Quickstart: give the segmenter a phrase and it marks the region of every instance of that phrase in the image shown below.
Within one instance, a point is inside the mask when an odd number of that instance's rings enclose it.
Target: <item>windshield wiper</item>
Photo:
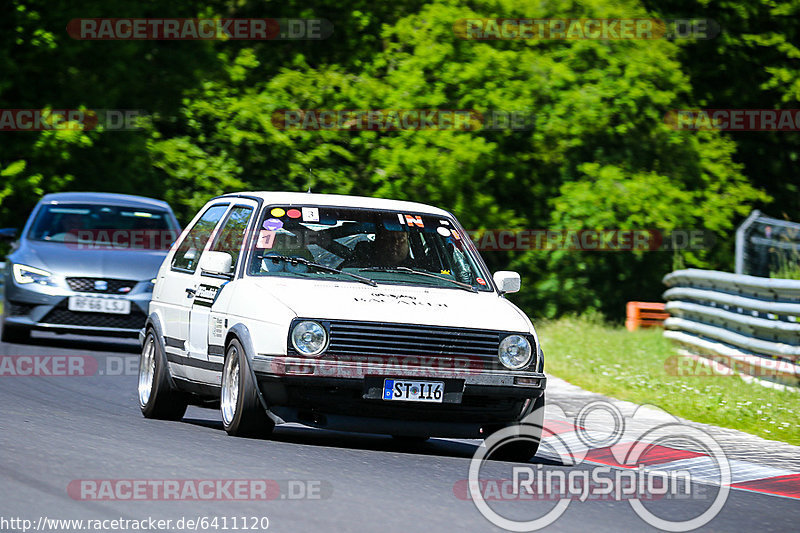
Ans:
[[[474,293],[478,292],[476,288],[469,284],[443,277],[424,271],[402,266],[390,267],[379,267],[369,267],[358,269],[362,272],[366,271],[369,272],[397,272],[410,273],[435,278],[435,279],[449,282],[463,289]]]
[[[288,262],[293,265],[300,264],[319,270],[349,276],[363,283],[369,284],[374,287],[378,286],[377,282],[371,279],[341,270],[333,267],[329,267],[303,258],[281,255],[267,255],[262,258],[262,260],[266,260],[283,261]]]

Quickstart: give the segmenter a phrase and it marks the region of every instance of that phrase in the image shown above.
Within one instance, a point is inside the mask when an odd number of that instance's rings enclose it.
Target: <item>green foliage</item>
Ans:
[[[9,171],[0,187],[0,225],[20,225],[38,196],[47,191],[83,189],[135,193],[167,199],[184,222],[212,195],[244,189],[291,190],[381,196],[436,204],[452,210],[468,229],[549,229],[708,230],[720,244],[712,249],[671,252],[589,252],[561,251],[485,252],[491,269],[517,268],[524,277],[523,292],[514,297],[531,315],[551,317],[574,311],[596,310],[619,317],[627,299],[661,299],[661,277],[676,264],[729,270],[732,259],[732,229],[751,207],[771,201],[770,192],[789,190],[781,184],[761,191],[736,160],[740,140],[714,132],[674,131],[663,120],[669,110],[695,106],[695,77],[685,74],[687,48],[668,41],[476,41],[459,39],[452,30],[455,20],[474,17],[597,18],[652,16],[638,0],[591,0],[577,5],[572,1],[439,0],[378,3],[359,0],[268,3],[253,0],[109,2],[86,1],[82,7],[52,6],[42,0],[15,0],[14,30],[0,35],[0,68],[11,74],[0,81],[1,107],[69,107],[145,109],[152,117],[141,131],[13,133],[0,148],[0,167]],[[88,16],[138,16],[167,12],[175,16],[322,17],[334,23],[334,35],[326,41],[114,42],[73,41],[64,34],[64,20]],[[520,131],[311,131],[279,129],[271,117],[281,109],[461,109],[526,113],[535,117],[534,128]],[[794,54],[788,29],[784,40],[768,37],[751,46],[773,50],[774,68],[786,70]],[[774,70],[758,91],[788,90],[790,73]],[[47,83],[33,66],[57,76]],[[730,46],[734,65],[742,48]]]

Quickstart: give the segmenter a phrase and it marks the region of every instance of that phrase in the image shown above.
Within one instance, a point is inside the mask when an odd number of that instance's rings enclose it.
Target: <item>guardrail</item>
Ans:
[[[782,263],[795,261],[800,255],[800,223],[768,217],[755,209],[739,227],[736,232],[735,270],[736,274],[746,274],[758,276],[769,276],[770,272],[780,268]]]
[[[672,272],[664,277],[663,282],[670,288],[664,293],[665,309],[671,316],[664,321],[664,336],[678,343],[685,354],[714,360],[714,364],[734,367],[739,372],[773,384],[795,386],[800,385],[800,280],[773,279],[706,270],[688,269]]]

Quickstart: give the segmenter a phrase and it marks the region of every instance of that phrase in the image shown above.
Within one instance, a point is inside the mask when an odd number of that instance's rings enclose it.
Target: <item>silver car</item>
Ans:
[[[160,265],[180,231],[177,220],[168,204],[162,201],[143,197],[105,193],[58,193],[47,195],[37,204],[7,259],[4,274],[4,296],[2,342],[23,342],[29,339],[31,330],[118,336],[135,336],[145,323],[155,277]],[[0,236],[15,238],[14,230],[0,230]]]

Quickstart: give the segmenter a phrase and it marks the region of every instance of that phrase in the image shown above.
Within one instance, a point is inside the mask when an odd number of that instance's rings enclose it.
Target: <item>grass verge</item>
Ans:
[[[676,347],[662,335],[662,330],[658,328],[629,332],[624,328],[609,325],[594,317],[571,317],[537,324],[537,328],[545,354],[546,372],[591,391],[640,404],[653,404],[678,417],[742,431],[770,439],[800,445],[800,392],[774,390],[755,383],[749,384],[737,376],[677,376],[668,374],[665,365],[669,357],[676,355]]]

